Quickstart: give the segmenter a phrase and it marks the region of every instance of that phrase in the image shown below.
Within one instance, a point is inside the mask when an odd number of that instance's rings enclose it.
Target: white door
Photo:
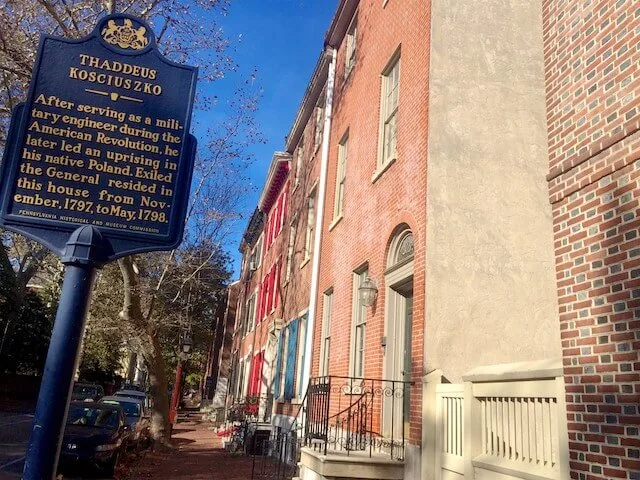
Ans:
[[[413,287],[412,276],[387,288],[387,310],[385,332],[384,366],[383,403],[383,436],[398,442],[408,435],[409,409],[409,389],[405,382],[411,381],[411,343],[413,304]]]

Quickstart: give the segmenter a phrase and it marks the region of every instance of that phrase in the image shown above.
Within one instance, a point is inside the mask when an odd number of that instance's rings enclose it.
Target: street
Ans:
[[[221,440],[210,427],[209,422],[202,422],[199,414],[181,414],[179,426],[175,429],[173,439],[175,449],[154,451],[149,449],[137,454],[130,454],[114,478],[123,480],[137,478],[160,479],[209,479],[222,478],[226,480],[245,479],[250,478],[253,458],[243,455],[239,456],[227,453],[222,448]],[[33,405],[0,402],[0,480],[20,480],[24,465],[24,456],[27,448],[33,416]],[[64,476],[65,480],[81,480],[86,477],[76,477]],[[95,475],[91,475],[92,480],[101,480]]]

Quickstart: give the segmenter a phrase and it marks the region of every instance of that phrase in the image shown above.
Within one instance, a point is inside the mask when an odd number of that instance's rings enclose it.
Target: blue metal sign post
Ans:
[[[36,409],[32,433],[25,462],[23,480],[49,480],[55,477],[67,412],[96,269],[108,262],[130,254],[176,248],[182,239],[196,147],[195,139],[189,132],[197,72],[196,68],[171,62],[158,52],[152,30],[141,19],[116,13],[101,19],[90,36],[75,41],[46,35],[42,37],[26,102],[14,110],[0,173],[0,226],[22,234],[46,246],[60,257],[65,267],[65,276]]]
[[[65,274],[60,303],[55,320],[36,409],[31,437],[26,458],[23,479],[51,479],[55,474],[70,395],[75,371],[77,367],[88,307],[96,269],[96,258],[100,258],[103,241],[99,231],[94,227],[84,226],[75,231],[68,242],[66,252],[62,260],[65,265]]]

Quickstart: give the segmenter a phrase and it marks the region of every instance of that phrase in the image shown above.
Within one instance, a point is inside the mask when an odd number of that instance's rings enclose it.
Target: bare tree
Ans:
[[[246,153],[249,145],[262,141],[254,120],[259,94],[252,73],[245,83],[239,86],[224,109],[227,115],[221,122],[208,126],[206,142],[199,147],[184,242],[180,248],[171,252],[147,254],[119,259],[118,266],[122,281],[122,302],[115,313],[113,300],[99,304],[103,311],[97,318],[118,318],[114,328],[119,328],[124,338],[138,348],[148,366],[150,381],[155,397],[152,427],[154,438],[165,442],[168,429],[167,374],[162,342],[165,328],[180,328],[193,322],[193,315],[206,316],[206,311],[197,311],[193,290],[210,286],[212,271],[217,270],[221,285],[229,278],[228,259],[224,253],[224,242],[241,216],[240,200],[250,185],[245,174],[252,157]],[[0,146],[4,145],[11,110],[23,99],[30,79],[39,32],[75,38],[88,34],[102,15],[119,12],[140,16],[152,25],[161,52],[172,60],[197,65],[199,69],[199,85],[219,79],[237,68],[231,54],[229,41],[217,24],[219,17],[228,13],[229,0],[5,0],[0,16]],[[37,260],[44,258],[46,250],[30,242],[26,265],[37,267]],[[219,107],[218,98],[197,94],[196,109],[208,110]],[[0,252],[0,262],[11,265],[12,259]],[[98,282],[98,289],[113,287],[105,280]]]

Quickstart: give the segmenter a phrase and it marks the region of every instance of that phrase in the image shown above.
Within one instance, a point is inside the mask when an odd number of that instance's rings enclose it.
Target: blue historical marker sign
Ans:
[[[182,239],[196,146],[189,130],[197,73],[195,68],[170,62],[158,52],[152,30],[143,22],[131,16],[117,14],[103,18],[88,37],[76,41],[44,35],[41,41],[27,100],[14,111],[0,176],[0,225],[25,235],[47,246],[61,257],[65,267],[65,275],[36,408],[23,476],[25,480],[51,479],[55,475],[73,377],[77,365],[96,266],[132,253],[175,248]]]
[[[72,232],[83,225],[96,227],[102,236],[104,247],[101,261],[108,261],[131,253],[174,248],[182,238],[195,152],[195,139],[188,134],[198,69],[169,61],[158,52],[152,30],[140,20],[126,15],[117,14],[103,18],[89,36],[79,40],[42,36],[31,85],[26,102],[15,110],[1,172],[2,199],[0,221],[5,228],[25,234],[61,255]]]

